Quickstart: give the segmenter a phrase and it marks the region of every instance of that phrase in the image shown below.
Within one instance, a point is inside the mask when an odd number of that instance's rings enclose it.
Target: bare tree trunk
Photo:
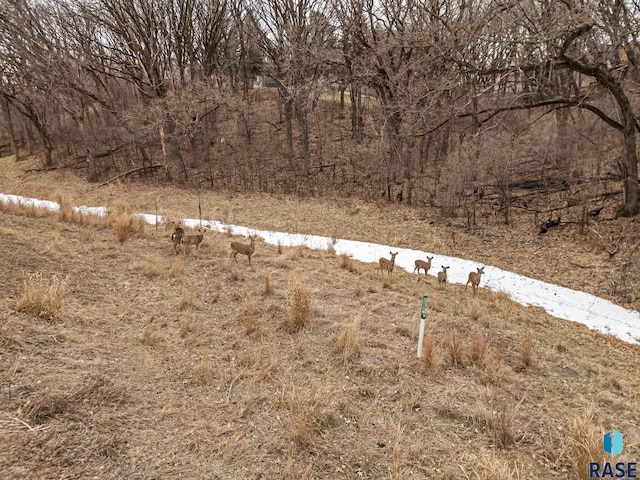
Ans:
[[[7,121],[7,126],[9,133],[10,145],[12,153],[14,156],[15,161],[20,160],[19,155],[12,118],[8,100],[4,97],[2,97],[2,101],[3,107]]]
[[[291,169],[294,174],[296,173],[294,158],[293,133],[293,126],[292,122],[293,112],[292,99],[286,99],[284,104],[285,122],[286,127],[287,147],[287,157],[289,161]]]
[[[298,121],[300,128],[303,159],[304,164],[303,167],[303,176],[310,176],[310,161],[311,159],[309,139],[309,126],[308,122],[307,113],[303,106],[298,106],[296,109]]]
[[[93,182],[97,181],[97,173],[95,161],[89,139],[90,138],[86,130],[86,126],[84,118],[84,111],[77,119],[78,126],[81,133],[81,136],[84,147],[88,169],[88,175],[87,177],[89,182]]]
[[[362,95],[361,88],[352,83],[350,87],[351,111],[352,139],[359,145],[362,141],[362,129],[363,125],[362,112]]]

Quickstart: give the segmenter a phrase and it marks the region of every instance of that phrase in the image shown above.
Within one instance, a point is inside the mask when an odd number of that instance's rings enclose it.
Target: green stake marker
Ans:
[[[421,320],[420,325],[418,345],[417,354],[417,358],[422,358],[422,351],[426,318],[427,305],[428,295],[424,293],[422,299]]]

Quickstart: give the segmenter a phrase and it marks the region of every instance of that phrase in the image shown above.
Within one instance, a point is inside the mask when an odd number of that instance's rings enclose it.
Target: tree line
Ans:
[[[62,0],[58,2],[31,0],[5,0],[0,7],[0,143],[18,158],[22,149],[43,151],[43,168],[84,168],[91,182],[128,172],[166,176],[191,185],[318,195],[333,191],[364,197],[437,205],[454,214],[462,210],[475,222],[476,205],[488,198],[507,223],[514,207],[543,212],[573,206],[598,194],[617,195],[620,215],[636,215],[639,210],[637,157],[640,4],[623,0],[329,0]]]

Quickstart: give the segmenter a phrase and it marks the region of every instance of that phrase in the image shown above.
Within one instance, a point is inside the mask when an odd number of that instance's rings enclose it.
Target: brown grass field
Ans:
[[[437,287],[434,277],[417,283],[414,275],[395,269],[392,280],[382,280],[376,265],[359,264],[329,252],[271,246],[259,240],[249,268],[246,257],[230,258],[230,240],[247,240],[208,231],[200,248],[176,255],[166,225],[145,227],[129,219],[130,212],[156,213],[176,219],[198,217],[198,193],[173,187],[127,183],[95,188],[66,171],[23,174],[32,160],[16,163],[2,159],[0,192],[56,200],[68,205],[105,205],[113,212],[107,220],[6,208],[0,211],[0,233],[2,240],[0,296],[0,479],[337,479],[520,479],[587,478],[589,461],[603,460],[601,434],[614,427],[625,435],[625,451],[616,461],[640,460],[640,348],[509,301],[507,296],[481,287],[477,298],[462,286]],[[354,200],[302,200],[275,196],[201,192],[202,217],[253,227],[357,239],[462,256],[597,294],[631,306],[611,293],[611,275],[625,258],[598,251],[590,241],[565,229],[542,238],[517,226],[466,230],[434,217],[435,224],[417,220],[424,212],[358,203]],[[421,296],[430,295],[423,359],[416,358]],[[451,230],[458,232],[455,248],[451,243]]]

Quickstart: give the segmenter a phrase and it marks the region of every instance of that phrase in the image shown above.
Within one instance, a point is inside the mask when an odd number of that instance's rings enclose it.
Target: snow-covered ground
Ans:
[[[539,306],[555,317],[581,323],[592,329],[613,335],[629,343],[640,345],[640,312],[625,309],[609,301],[587,293],[548,283],[486,265],[481,285],[496,291],[503,291],[520,304]],[[440,255],[429,252],[392,247],[378,244],[310,235],[252,229],[243,226],[229,225],[216,221],[203,221],[188,219],[182,221],[186,226],[193,227],[203,226],[222,233],[229,228],[233,234],[246,236],[256,234],[264,239],[266,243],[285,246],[306,246],[313,249],[326,249],[332,244],[337,255],[346,254],[359,261],[370,263],[377,262],[380,257],[390,257],[389,252],[398,252],[396,259],[397,267],[413,272],[415,260],[419,258],[426,260],[426,256],[434,256],[430,273],[435,274],[443,266],[449,266],[448,279],[450,283],[466,284],[469,272],[484,264],[470,260]],[[59,205],[55,202],[0,194],[0,201],[18,203],[28,206],[33,205],[55,211],[59,210]],[[73,208],[86,214],[105,215],[107,211],[105,207],[88,207],[82,206]],[[150,224],[163,221],[162,217],[146,214],[139,214]]]

